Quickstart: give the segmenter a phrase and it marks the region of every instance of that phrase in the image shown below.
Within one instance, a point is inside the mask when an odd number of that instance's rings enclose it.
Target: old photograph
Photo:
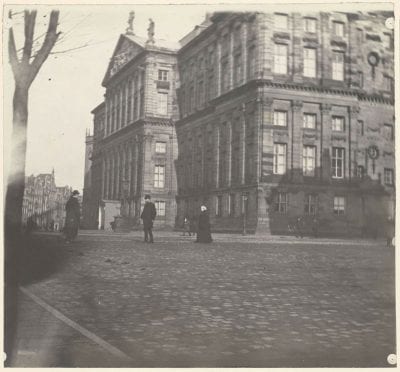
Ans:
[[[4,367],[171,368],[351,368],[396,368],[395,223],[395,52],[398,46],[394,3],[298,4],[178,4],[109,4],[75,5],[5,4],[3,8],[4,209]]]

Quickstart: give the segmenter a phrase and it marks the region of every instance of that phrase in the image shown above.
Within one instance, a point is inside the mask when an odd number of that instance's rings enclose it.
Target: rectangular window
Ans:
[[[276,174],[281,174],[279,175],[285,174],[286,170],[286,144],[276,143],[274,143],[273,164],[273,173]]]
[[[332,79],[334,80],[343,81],[344,79],[344,54],[343,52],[333,51],[332,60]]]
[[[336,116],[332,117],[332,131],[334,131],[343,132],[345,129],[344,117],[341,117]]]
[[[223,215],[223,200],[222,195],[218,195],[216,198],[216,215],[220,217]]]
[[[344,177],[345,148],[334,147],[332,149],[332,165],[331,163],[332,171],[332,178],[340,179]]]
[[[363,166],[362,165],[358,165],[360,166],[357,166],[356,173],[357,171],[356,176],[361,179],[364,178],[365,171]]]
[[[313,78],[316,77],[316,49],[312,48],[304,48],[304,76]]]
[[[284,14],[274,14],[274,24],[275,28],[287,30],[288,28],[288,15]]]
[[[161,81],[168,81],[168,70],[158,70],[158,80]]]
[[[364,39],[363,30],[361,29],[357,29],[357,41],[360,46],[363,43]]]
[[[234,84],[240,84],[242,81],[242,58],[240,54],[236,55],[235,54],[234,61],[234,72],[233,70],[234,75],[233,80],[234,78]]]
[[[309,146],[305,145],[307,146],[303,146],[303,175],[308,176],[314,176],[315,174],[315,166],[316,150],[315,146]]]
[[[167,115],[168,113],[168,94],[166,93],[162,93],[158,92],[158,98],[157,113],[163,115]]]
[[[287,213],[288,201],[288,194],[284,192],[280,192],[277,194],[275,206],[275,211],[279,213],[285,214]]]
[[[393,40],[391,35],[389,34],[384,34],[383,36],[384,46],[387,48],[392,49],[393,44]]]
[[[287,125],[287,112],[285,111],[280,111],[276,110],[275,112],[274,110],[274,126],[281,126],[286,127]]]
[[[303,118],[303,128],[314,129],[316,128],[316,114],[304,113]]]
[[[362,88],[363,88],[364,83],[363,72],[359,71],[358,74],[358,79],[359,87]]]
[[[393,90],[393,80],[392,78],[388,76],[384,76],[384,90],[388,92],[392,92]]]
[[[235,194],[230,194],[229,197],[229,215],[231,216],[235,216]]]
[[[317,213],[318,199],[317,195],[311,194],[307,195],[306,194],[304,209],[305,214],[308,215],[316,215]]]
[[[359,119],[357,126],[357,133],[361,136],[365,135],[364,134],[364,122],[360,120]]]
[[[383,135],[386,140],[392,141],[393,139],[393,126],[389,124],[384,124],[383,129],[384,132]]]
[[[342,215],[345,214],[345,197],[341,196],[334,196],[334,204],[333,208],[334,214],[338,215]]]
[[[165,166],[163,165],[157,165],[155,166],[154,177],[154,187],[159,188],[164,188],[165,178]]]
[[[316,33],[316,23],[317,23],[316,19],[312,18],[305,18],[304,21],[304,31],[311,33]]]
[[[224,92],[228,90],[229,88],[229,73],[228,62],[226,61],[221,63],[221,92]]]
[[[198,86],[198,102],[200,106],[202,106],[204,102],[204,85],[203,81],[199,81]]]
[[[281,74],[287,74],[287,70],[288,58],[287,60],[288,52],[288,46],[283,44],[275,44],[274,51],[274,73]]]
[[[165,216],[165,205],[166,205],[165,201],[155,201],[155,204],[157,216]]]
[[[255,74],[256,58],[255,47],[253,46],[248,49],[248,77],[251,78],[249,79],[254,78]]]
[[[157,141],[156,143],[155,152],[159,154],[165,154],[166,152],[166,142],[159,142]]]
[[[393,185],[393,169],[385,168],[384,171],[384,183],[387,185]]]
[[[344,36],[344,24],[341,22],[333,22],[333,32],[335,36],[342,37]]]

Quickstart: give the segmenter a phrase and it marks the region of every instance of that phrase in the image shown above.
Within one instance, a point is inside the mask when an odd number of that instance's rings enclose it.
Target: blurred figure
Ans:
[[[74,190],[71,196],[66,204],[66,215],[65,226],[64,230],[66,243],[68,243],[74,240],[77,236],[79,227],[80,215],[80,207],[78,199],[79,191]]]
[[[153,243],[153,235],[152,230],[153,226],[153,222],[156,216],[156,209],[154,203],[151,202],[151,198],[150,195],[146,195],[145,198],[145,204],[143,210],[141,214],[141,218],[143,221],[144,237],[144,241],[146,242]]]
[[[212,239],[210,230],[210,226],[209,215],[206,206],[202,205],[201,210],[198,221],[197,237],[196,242],[205,243],[211,243]]]
[[[186,216],[184,217],[183,228],[183,236],[185,236],[187,232],[190,237],[191,235],[191,231],[190,224],[191,222],[188,216]]]

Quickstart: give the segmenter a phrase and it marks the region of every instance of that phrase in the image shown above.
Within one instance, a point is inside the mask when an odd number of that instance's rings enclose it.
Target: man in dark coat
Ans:
[[[201,212],[199,216],[198,222],[197,237],[196,242],[205,243],[211,243],[212,239],[210,230],[210,226],[209,215],[207,209],[203,204],[201,207]]]
[[[151,198],[150,195],[146,195],[145,198],[145,204],[143,210],[141,214],[141,219],[143,220],[144,240],[146,242],[153,243],[153,235],[152,230],[153,226],[153,222],[156,216],[156,209],[154,203],[151,202]]]
[[[80,207],[78,199],[79,191],[74,190],[71,196],[66,204],[66,209],[65,232],[65,236],[66,242],[70,242],[75,239],[78,233],[79,224],[80,220]]]

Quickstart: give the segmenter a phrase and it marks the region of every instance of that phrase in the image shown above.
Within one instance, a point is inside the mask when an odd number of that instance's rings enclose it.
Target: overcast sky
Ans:
[[[213,11],[222,8],[218,6],[204,5],[122,5],[58,6],[60,13],[60,30],[65,34],[54,50],[59,52],[87,45],[87,47],[53,55],[45,62],[30,90],[27,160],[26,175],[50,172],[54,166],[57,186],[68,185],[81,190],[83,186],[85,129],[92,128],[92,116],[90,111],[103,100],[104,89],[101,85],[107,66],[120,34],[125,32],[130,11],[135,10],[134,32],[140,36],[147,36],[148,19],[152,18],[155,23],[155,37],[173,41],[177,41],[203,21],[206,11]],[[6,49],[7,43],[5,38],[3,43],[5,95],[4,93],[5,125],[4,141],[5,159],[7,161],[11,121],[12,94],[14,86]],[[39,6],[38,11],[36,35],[43,33],[46,20],[51,8]],[[17,37],[17,48],[22,47],[23,25],[22,13],[14,17],[14,26]],[[245,10],[255,9],[248,5],[234,8]],[[13,5],[13,11],[18,12],[24,9]],[[390,6],[380,4],[380,8],[390,10]],[[5,7],[4,15],[7,15],[9,7]],[[360,3],[355,9],[362,10]],[[4,38],[8,37],[8,33],[4,32]]]

